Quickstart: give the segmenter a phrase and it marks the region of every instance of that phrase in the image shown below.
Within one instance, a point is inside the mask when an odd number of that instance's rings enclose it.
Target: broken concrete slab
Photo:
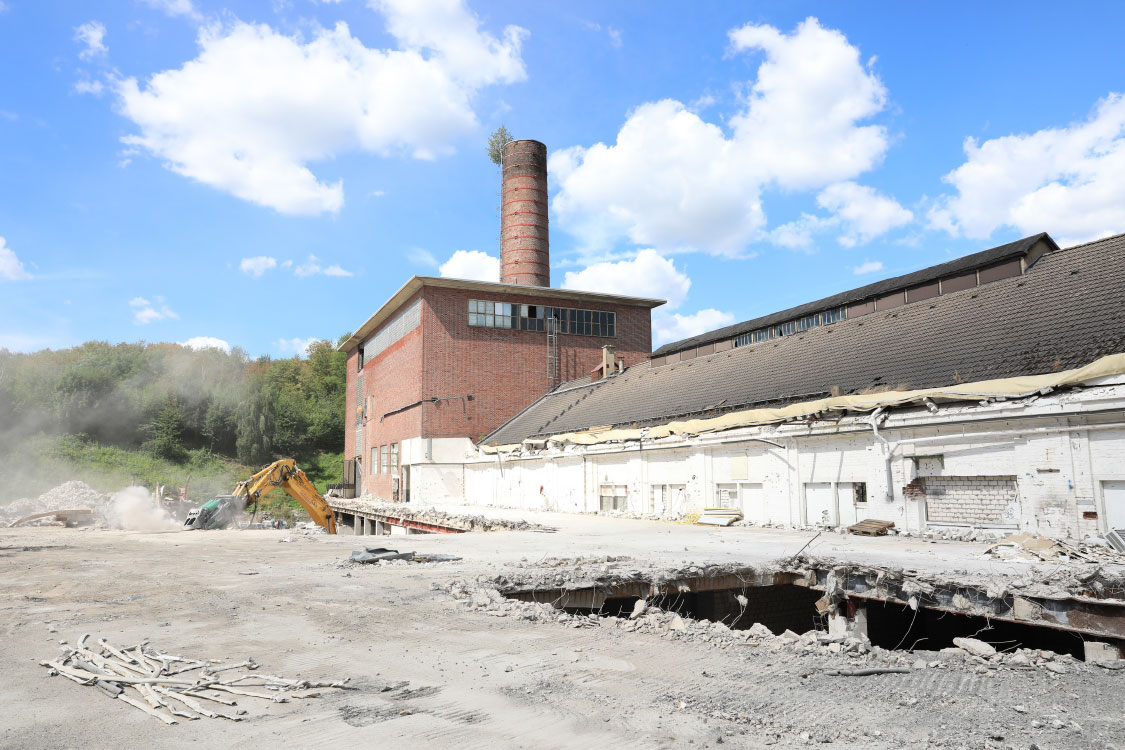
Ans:
[[[954,645],[972,655],[984,658],[989,658],[993,656],[997,653],[995,648],[989,644],[974,638],[953,638]]]

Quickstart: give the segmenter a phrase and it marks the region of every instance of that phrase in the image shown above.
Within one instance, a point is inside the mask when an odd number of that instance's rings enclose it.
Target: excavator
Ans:
[[[312,520],[332,534],[337,533],[334,511],[317,491],[293,459],[281,459],[266,467],[248,479],[238,483],[231,495],[221,495],[190,512],[184,524],[186,529],[219,529],[228,527],[240,512],[252,502],[256,508],[260,498],[279,486],[305,508]]]

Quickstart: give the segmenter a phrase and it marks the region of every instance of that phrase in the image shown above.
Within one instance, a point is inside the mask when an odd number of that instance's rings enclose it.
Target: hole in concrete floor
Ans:
[[[787,630],[801,633],[816,628],[820,619],[814,604],[822,596],[819,592],[802,587],[790,585],[765,586],[667,594],[648,598],[648,605],[698,620],[720,621],[734,629],[748,629],[759,621],[777,635]],[[537,592],[531,595],[517,594],[511,598],[549,603],[571,614],[591,614],[626,617],[631,614],[639,596],[607,598],[598,606],[576,606],[582,597],[572,592],[560,597],[559,592]]]
[[[936,651],[953,645],[953,639],[959,637],[973,637],[992,645],[999,651],[1013,651],[1019,648],[1040,649],[1073,656],[1080,660],[1084,659],[1084,639],[1080,634],[1053,628],[1001,621],[974,615],[950,613],[921,607],[916,613],[906,605],[869,601],[866,608],[869,638],[872,644],[890,650],[898,649],[907,650],[920,649]]]
[[[1084,659],[1084,638],[1077,633],[1053,628],[1001,621],[974,615],[943,612],[922,607],[916,613],[905,605],[870,600],[866,602],[868,637],[872,644],[890,650],[937,650],[952,646],[954,637],[973,637],[991,644],[999,651],[1013,651],[1019,648],[1040,649]],[[760,622],[777,635],[789,629],[799,634],[812,629],[827,630],[827,618],[818,614],[815,604],[822,595],[819,591],[796,585],[779,584],[766,586],[730,588],[693,592],[674,593],[648,597],[649,606],[697,620],[721,621],[733,629],[745,630]],[[509,598],[550,604],[571,614],[629,617],[640,596],[609,596],[595,589],[566,590],[512,591]]]

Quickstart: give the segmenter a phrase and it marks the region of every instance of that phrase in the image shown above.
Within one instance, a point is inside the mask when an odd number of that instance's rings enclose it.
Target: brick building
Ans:
[[[413,497],[435,502],[463,499],[463,463],[476,441],[493,431],[562,382],[613,375],[617,370],[646,361],[651,350],[650,310],[663,301],[550,288],[546,203],[546,147],[536,141],[514,141],[505,147],[503,171],[501,283],[414,276],[340,346],[348,355],[347,424],[345,450],[357,495],[370,495],[387,500],[409,501]]]

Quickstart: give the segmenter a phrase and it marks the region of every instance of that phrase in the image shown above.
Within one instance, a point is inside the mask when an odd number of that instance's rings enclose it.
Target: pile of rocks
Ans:
[[[93,511],[93,515],[99,519],[103,518],[110,502],[110,496],[99,492],[82,481],[70,480],[33,499],[27,498],[20,499],[0,507],[0,518],[9,523],[16,520],[33,514],[59,510],[66,510],[87,508]],[[31,523],[52,525],[60,524],[51,517]]]

